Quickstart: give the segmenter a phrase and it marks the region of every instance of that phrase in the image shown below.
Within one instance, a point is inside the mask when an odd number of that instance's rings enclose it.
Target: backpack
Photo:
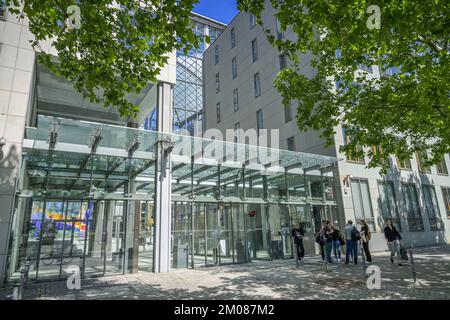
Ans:
[[[356,242],[360,240],[361,239],[360,232],[354,227],[351,232],[351,240]]]
[[[295,230],[294,232],[295,236],[295,241],[296,243],[300,242],[303,238],[303,237],[300,231],[299,230]]]

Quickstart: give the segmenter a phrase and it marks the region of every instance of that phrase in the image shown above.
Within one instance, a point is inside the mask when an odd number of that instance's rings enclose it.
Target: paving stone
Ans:
[[[256,261],[248,264],[221,266],[207,268],[178,270],[163,274],[148,273],[144,272],[134,275],[125,275],[82,280],[81,290],[69,290],[65,281],[31,284],[26,287],[23,294],[23,299],[80,300],[107,299],[119,300],[134,299],[142,300],[193,299],[224,299],[228,300],[247,299],[306,299],[399,299],[450,299],[450,245],[415,249],[414,260],[418,279],[414,284],[411,265],[407,262],[402,266],[392,265],[386,252],[374,254],[374,265],[381,269],[381,289],[369,289],[362,264],[357,265],[338,263],[328,265],[328,271],[318,257],[309,257],[297,267],[293,260],[273,261]],[[12,288],[2,288],[0,292],[0,299],[10,299]]]

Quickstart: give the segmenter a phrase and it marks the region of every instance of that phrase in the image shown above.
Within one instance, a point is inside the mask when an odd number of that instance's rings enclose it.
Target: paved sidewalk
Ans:
[[[90,299],[139,299],[143,300],[176,299],[347,299],[450,299],[450,245],[416,249],[414,257],[418,281],[414,284],[412,278],[411,266],[407,262],[404,266],[390,265],[388,253],[379,253],[374,255],[374,265],[379,266],[381,270],[381,290],[368,290],[362,265],[346,265],[342,263],[330,265],[330,272],[326,272],[319,257],[307,257],[305,263],[296,268],[294,260],[265,262],[260,261],[242,265],[221,266],[191,270],[179,270],[164,274],[142,273],[135,275],[118,276],[83,280],[81,290],[69,290],[64,281],[28,285],[24,293],[24,299]],[[0,299],[7,299],[12,292],[11,288],[0,289]]]

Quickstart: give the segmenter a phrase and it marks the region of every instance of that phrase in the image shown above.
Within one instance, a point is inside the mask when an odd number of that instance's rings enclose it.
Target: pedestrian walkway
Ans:
[[[407,261],[404,266],[391,265],[388,252],[374,254],[372,265],[380,267],[381,273],[381,289],[368,289],[362,265],[338,263],[330,265],[327,273],[319,257],[306,257],[305,262],[297,268],[294,260],[280,260],[268,262],[260,261],[247,264],[212,267],[207,268],[178,270],[163,274],[146,273],[83,280],[81,290],[69,290],[65,281],[29,285],[24,292],[24,299],[52,299],[56,300],[67,299],[138,299],[142,300],[175,299],[318,299],[322,300],[339,299],[450,299],[450,245],[415,249],[414,257],[418,281],[414,284],[410,265]],[[11,288],[0,289],[0,299],[7,299],[12,292]]]

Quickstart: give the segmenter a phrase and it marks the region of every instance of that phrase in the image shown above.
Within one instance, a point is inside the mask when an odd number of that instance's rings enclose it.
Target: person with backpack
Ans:
[[[304,251],[305,253],[303,242],[304,232],[305,231],[301,228],[299,223],[296,223],[293,230],[292,231],[292,235],[294,242],[295,248],[297,253],[297,257],[298,261],[303,261],[304,257]]]
[[[396,257],[399,266],[402,266],[401,260],[400,249],[401,246],[400,241],[402,238],[400,234],[392,223],[393,222],[389,219],[385,221],[386,226],[384,229],[384,233],[388,248],[389,248],[390,252],[390,260],[393,265],[394,261],[394,257]]]
[[[320,249],[320,253],[323,261],[325,261],[325,235],[324,237],[325,230],[325,226],[326,222],[324,219],[321,226],[316,233],[316,243],[318,243]]]
[[[335,261],[341,262],[341,241],[343,241],[341,238],[340,231],[333,225],[331,225],[332,235],[332,246],[335,259]]]
[[[362,224],[361,231],[361,240],[364,251],[366,257],[366,261],[370,263],[372,262],[372,259],[371,254],[369,248],[369,242],[371,239],[371,232],[369,227],[365,220],[360,220],[361,226]]]
[[[331,257],[332,247],[332,231],[333,233],[330,222],[329,220],[325,221],[324,231],[323,233],[324,239],[325,253],[326,257],[325,258],[327,259],[328,263],[334,263],[334,262]]]
[[[353,257],[354,263],[357,264],[357,251],[358,247],[357,246],[358,242],[360,239],[360,234],[359,232],[353,224],[352,220],[349,220],[346,227],[345,226],[346,248],[346,259],[345,264],[349,264],[350,253],[351,255],[352,253]]]

